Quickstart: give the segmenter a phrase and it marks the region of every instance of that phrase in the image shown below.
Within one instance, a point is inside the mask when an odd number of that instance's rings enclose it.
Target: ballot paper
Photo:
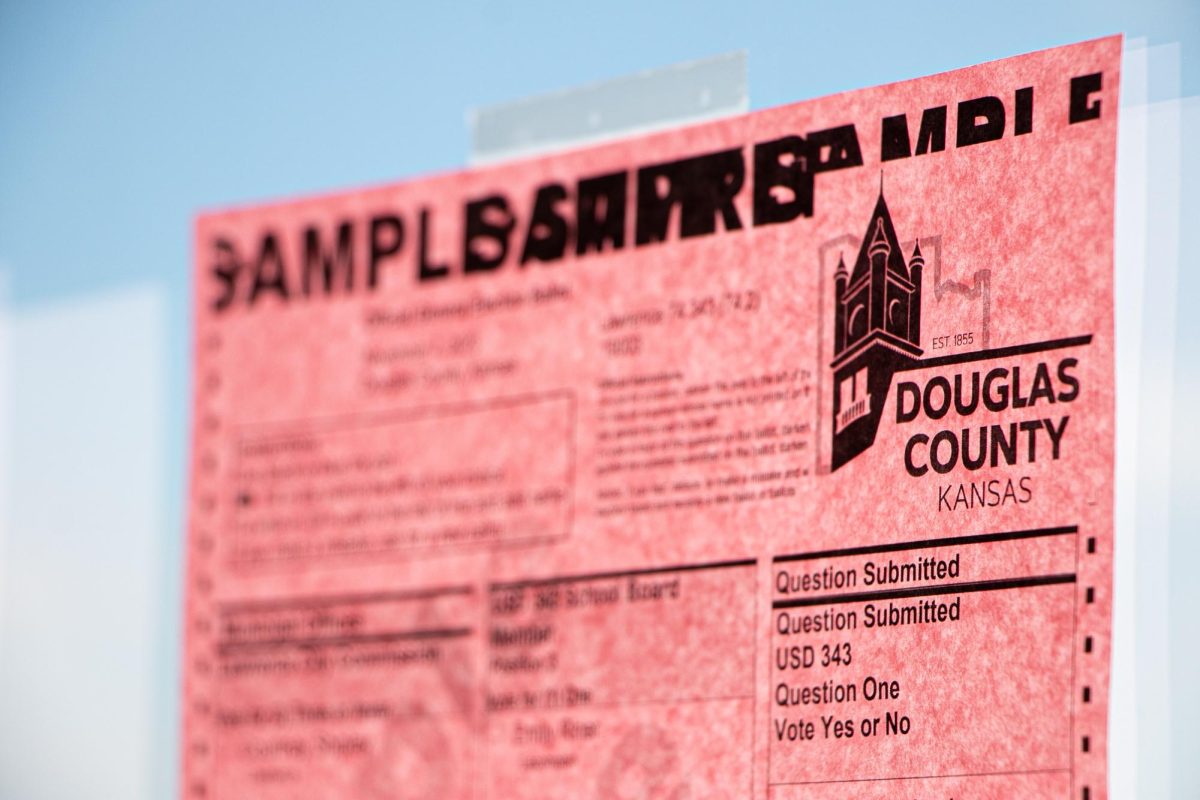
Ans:
[[[738,798],[1105,798],[1113,514],[1113,219],[1120,42],[1119,36],[603,145],[429,178],[201,214],[195,226],[195,404],[188,537],[182,796],[187,798]]]

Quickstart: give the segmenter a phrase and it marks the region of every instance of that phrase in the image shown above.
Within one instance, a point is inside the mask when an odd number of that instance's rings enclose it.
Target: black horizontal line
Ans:
[[[278,554],[261,557],[235,557],[228,559],[231,565],[247,570],[253,568],[267,569],[274,567],[286,569],[297,561],[319,558],[346,560],[365,556],[384,555],[409,555],[415,558],[434,558],[449,550],[458,551],[485,545],[495,549],[522,546],[538,543],[547,543],[566,538],[568,534],[530,534],[499,539],[448,543],[429,542],[397,547],[382,547],[326,553],[313,552],[294,554]]]
[[[337,605],[414,601],[432,599],[445,596],[471,595],[474,589],[468,585],[413,590],[317,596],[308,596],[235,600],[220,603],[219,610],[223,613],[253,612],[296,608],[294,609],[315,608]]]
[[[555,389],[485,399],[480,401],[463,401],[433,404],[387,411],[343,414],[298,419],[235,423],[234,427],[259,431],[251,434],[242,434],[238,444],[245,446],[279,444],[318,435],[406,423],[466,416],[475,413],[511,409],[550,401],[563,400],[574,402],[576,393],[570,389]]]
[[[743,559],[708,563],[645,568],[620,571],[591,573],[504,582],[495,582],[490,584],[491,591],[498,591],[565,583],[610,579],[664,573],[709,570],[754,566],[758,559]]]
[[[900,365],[897,371],[911,371],[995,359],[999,359],[1042,352],[1051,350],[1090,344],[1093,337],[1089,334],[1081,336],[1069,337],[1033,343],[961,353],[916,360]]]
[[[981,772],[959,773],[940,775],[889,776],[877,777],[855,778],[836,780],[802,781],[776,781],[769,784],[773,786],[796,785],[813,785],[893,781],[924,780],[1017,775],[1065,773],[1070,772],[1070,768],[1039,768],[1041,769]]]
[[[819,551],[797,554],[777,556],[772,560],[776,563],[783,562],[832,558],[883,553],[928,548],[1018,540],[1077,533],[1077,526],[1067,526],[942,538]]]
[[[756,698],[754,693],[741,694],[672,698],[656,698],[625,700],[592,701],[587,704],[587,708],[607,710],[629,707],[694,704],[726,702],[737,702],[752,701]],[[492,715],[503,715],[517,712],[510,708],[488,708],[485,713]]]
[[[1023,578],[977,581],[889,590],[775,600],[772,605],[774,609],[862,602],[889,599],[899,599],[947,594],[957,594],[1071,583],[1076,582],[1076,575],[1072,573]]]
[[[237,651],[294,647],[305,649],[363,644],[376,644],[400,641],[459,638],[471,635],[474,631],[470,628],[444,628],[401,631],[375,634],[352,635],[336,637],[296,638],[290,637],[265,640],[224,641],[217,644],[218,651],[223,655],[231,651]]]

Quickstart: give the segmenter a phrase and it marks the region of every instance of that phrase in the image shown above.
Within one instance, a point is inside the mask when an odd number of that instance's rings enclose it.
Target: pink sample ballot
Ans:
[[[605,145],[408,182],[200,215],[195,238],[195,410],[187,578],[183,798],[756,799],[928,798],[981,800],[1105,798],[1114,468],[1113,223],[1120,42],[1118,36]]]

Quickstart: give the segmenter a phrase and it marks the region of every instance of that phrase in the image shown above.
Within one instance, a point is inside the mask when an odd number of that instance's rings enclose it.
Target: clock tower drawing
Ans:
[[[906,262],[880,184],[880,194],[851,272],[840,256],[835,277],[835,320],[833,374],[833,436],[831,469],[835,471],[873,444],[893,377],[896,371],[921,359],[920,343],[923,259],[918,242]]]

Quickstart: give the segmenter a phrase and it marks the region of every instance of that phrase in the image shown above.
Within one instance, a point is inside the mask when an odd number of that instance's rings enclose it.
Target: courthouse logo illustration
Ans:
[[[844,260],[840,258],[835,276],[835,293],[833,383],[832,470],[836,470],[873,445],[894,373],[921,359],[920,341],[923,259],[918,241],[909,259],[905,259],[881,188],[880,194],[852,270],[848,273]]]

